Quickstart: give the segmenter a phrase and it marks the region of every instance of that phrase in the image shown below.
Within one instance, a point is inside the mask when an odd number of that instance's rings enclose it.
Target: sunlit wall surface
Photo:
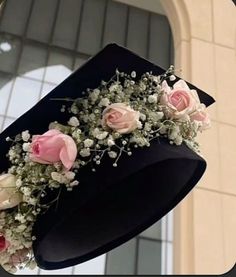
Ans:
[[[173,60],[172,38],[168,21],[164,15],[152,13],[110,0],[49,0],[34,1],[30,0],[7,0],[0,18],[0,129],[2,130],[35,104],[89,58],[109,42],[116,42],[129,48],[164,67],[168,67]],[[23,270],[16,274],[136,274],[172,274],[172,265],[173,225],[172,212],[163,219],[132,240],[108,253],[97,258],[77,266],[56,271],[48,271],[37,269],[33,271]]]

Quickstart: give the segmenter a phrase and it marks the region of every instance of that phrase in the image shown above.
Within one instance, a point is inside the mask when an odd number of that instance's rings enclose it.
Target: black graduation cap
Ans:
[[[51,270],[75,265],[86,261],[111,250],[132,238],[156,222],[177,205],[190,191],[196,184],[204,173],[206,166],[205,160],[184,144],[179,146],[171,145],[167,139],[160,138],[157,140],[153,140],[150,147],[137,148],[130,157],[124,155],[120,158],[118,167],[113,167],[111,161],[108,157],[104,157],[102,163],[93,174],[89,165],[79,169],[78,176],[80,184],[70,192],[63,188],[56,208],[53,204],[46,213],[40,215],[34,225],[33,234],[37,238],[33,243],[33,249],[36,261],[39,267]],[[115,44],[110,44],[89,60],[53,90],[35,106],[23,115],[4,131],[0,136],[1,154],[0,173],[8,168],[8,160],[5,156],[9,148],[9,144],[4,138],[14,136],[24,130],[29,130],[31,134],[40,134],[48,130],[49,123],[54,121],[65,122],[65,115],[60,112],[62,102],[52,101],[51,98],[72,98],[83,97],[82,92],[89,88],[97,88],[102,80],[110,80],[117,68],[122,72],[131,73],[134,69],[138,76],[151,71],[157,75],[163,74],[165,70],[128,50]],[[208,106],[214,102],[213,98],[201,90],[191,84],[187,83],[191,89],[196,89],[201,102]],[[46,199],[57,192],[48,191]]]

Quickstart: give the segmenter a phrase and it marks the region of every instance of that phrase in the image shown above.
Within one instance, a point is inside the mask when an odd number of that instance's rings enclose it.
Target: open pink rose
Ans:
[[[32,161],[37,162],[43,164],[52,164],[61,161],[65,168],[68,170],[72,167],[77,155],[77,149],[76,145],[74,141],[70,136],[66,135],[55,129],[52,129],[42,135],[37,135],[33,136],[31,146],[31,152],[30,157]]]
[[[1,233],[0,236],[0,252],[5,251],[10,245],[10,244]]]
[[[134,110],[130,107],[123,103],[116,103],[109,105],[103,112],[102,124],[104,128],[105,127],[107,126],[110,128],[121,134],[129,133],[136,129],[138,127],[139,121],[139,112]]]
[[[177,81],[174,85],[172,90],[168,85],[166,81],[163,81],[162,85],[162,89],[165,93],[161,96],[160,103],[168,107],[168,109],[166,113],[166,116],[170,118],[183,119],[187,119],[189,118],[189,114],[193,112],[200,103],[200,101],[196,91],[189,88],[185,81],[181,80]]]
[[[190,119],[199,123],[199,128],[200,130],[204,130],[210,128],[211,123],[210,120],[209,115],[206,110],[206,106],[204,104],[200,104],[196,111],[194,112],[190,115]]]

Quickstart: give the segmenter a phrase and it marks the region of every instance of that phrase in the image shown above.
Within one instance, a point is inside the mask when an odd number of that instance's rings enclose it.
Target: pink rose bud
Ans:
[[[65,168],[68,170],[72,167],[77,155],[77,148],[75,143],[73,139],[69,136],[62,133],[59,130],[53,129],[48,131],[42,135],[37,135],[33,136],[31,146],[31,150],[30,159],[35,162],[43,164],[52,164],[61,161]]]
[[[203,104],[201,104],[197,109],[197,110],[190,115],[190,119],[193,121],[197,121],[195,122],[199,123],[199,130],[204,130],[210,128],[211,124],[210,120],[209,115],[206,110],[206,106]]]
[[[160,103],[163,105],[167,106],[168,109],[166,113],[166,116],[170,118],[183,119],[188,119],[189,114],[193,112],[196,108],[196,106],[200,104],[200,101],[196,91],[189,88],[185,81],[181,80],[180,80],[174,84],[173,89],[173,90],[169,87],[166,81],[163,81],[162,85],[163,95],[161,96]]]
[[[139,112],[134,110],[130,107],[126,105],[123,103],[115,103],[110,105],[103,111],[103,115],[102,122],[103,127],[108,127],[117,132],[121,134],[125,134],[131,132],[137,128],[139,123]]]
[[[10,244],[1,233],[0,235],[0,252],[1,252],[7,249],[10,245]]]

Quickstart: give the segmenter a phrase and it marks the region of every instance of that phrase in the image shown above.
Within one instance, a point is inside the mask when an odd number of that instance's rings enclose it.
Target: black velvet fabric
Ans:
[[[34,254],[39,267],[46,269],[58,269],[81,263],[102,254],[127,241],[157,221],[178,204],[196,184],[206,169],[206,161],[191,150],[185,145],[178,146],[170,145],[166,139],[161,138],[152,141],[150,147],[134,149],[132,156],[121,155],[117,169],[113,167],[110,158],[105,157],[95,173],[91,171],[90,164],[80,169],[77,176],[80,183],[71,193],[63,189],[58,203],[50,208],[45,214],[39,216],[34,226],[33,234],[37,238],[33,245]],[[13,136],[27,129],[33,134],[40,134],[46,131],[49,123],[56,120],[65,123],[69,117],[65,118],[65,114],[60,112],[62,102],[52,101],[51,98],[64,97],[80,97],[87,87],[94,88],[98,86],[101,80],[109,80],[117,68],[128,73],[135,70],[138,76],[147,71],[151,71],[155,74],[161,74],[164,70],[126,49],[115,44],[110,44],[70,76],[34,107],[15,122],[0,135],[0,173],[8,168],[8,161],[5,156],[10,146],[4,139],[8,136]],[[213,98],[189,83],[190,87],[196,89],[202,102],[208,106],[214,102]],[[55,197],[56,192],[48,191],[46,200]]]

